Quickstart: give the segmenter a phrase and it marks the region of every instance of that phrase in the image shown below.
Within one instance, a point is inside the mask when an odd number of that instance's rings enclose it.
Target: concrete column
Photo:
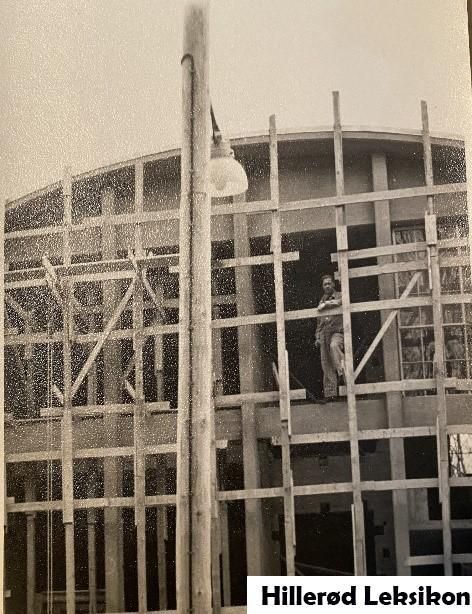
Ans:
[[[262,520],[261,501],[256,499],[245,499],[247,567],[247,575],[264,575],[264,538]],[[251,403],[243,403],[241,409],[244,477],[244,489],[260,488],[260,473],[256,427],[255,405]],[[256,364],[261,363],[257,359],[257,339],[255,327],[251,326],[238,327],[238,340],[240,383],[240,393],[257,391]],[[254,298],[250,267],[236,267],[236,292],[237,312],[238,316],[255,314]],[[250,255],[247,219],[246,214],[237,214],[233,216],[234,238],[234,253],[236,258]]]
[[[105,600],[107,612],[124,611],[123,560],[123,533],[121,508],[104,508],[105,574]],[[120,345],[118,341],[107,341],[103,348],[104,370],[104,403],[121,403],[121,375],[122,371]],[[103,221],[102,232],[102,256],[104,260],[116,258],[115,227],[107,223],[107,218],[115,213],[115,201],[113,188],[106,188],[102,193],[101,197]],[[122,495],[122,471],[119,460],[114,458],[104,458],[104,497],[118,496]],[[109,320],[120,297],[118,283],[114,281],[103,281],[103,325]],[[118,435],[118,416],[104,414],[105,431],[108,437],[108,445],[115,446]]]
[[[405,562],[410,553],[409,534],[408,500],[406,491],[392,490],[395,538],[396,564],[397,575],[410,575],[410,569]],[[397,326],[395,322],[390,327],[383,337],[383,361],[386,380],[401,380]],[[391,245],[392,241],[390,207],[389,201],[374,202],[376,241],[377,246]],[[390,439],[390,455],[392,479],[405,479],[405,466],[403,438]],[[385,153],[373,153],[372,158],[373,191],[388,190],[387,163]],[[389,392],[386,396],[388,419],[389,427],[401,427],[403,423],[403,406],[401,393]],[[394,275],[381,275],[379,279],[379,300],[395,298]],[[378,257],[378,265],[393,261],[391,257]],[[388,314],[381,312],[382,323]]]

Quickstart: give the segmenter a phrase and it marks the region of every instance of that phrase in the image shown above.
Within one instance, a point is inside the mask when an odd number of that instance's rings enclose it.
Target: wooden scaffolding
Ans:
[[[212,205],[212,215],[233,218],[235,257],[213,262],[213,268],[236,268],[237,317],[221,317],[218,306],[225,297],[214,297],[213,341],[214,379],[214,407],[222,412],[227,408],[240,408],[244,474],[244,489],[227,491],[214,482],[215,499],[212,513],[213,611],[242,612],[246,608],[230,606],[227,504],[244,500],[247,519],[248,573],[260,573],[262,566],[261,500],[282,499],[283,505],[286,574],[296,574],[295,510],[297,497],[351,492],[355,574],[367,574],[363,493],[390,490],[393,500],[397,572],[408,574],[415,565],[442,564],[446,575],[452,575],[454,563],[472,563],[472,554],[453,554],[451,538],[450,487],[472,486],[472,477],[451,477],[449,469],[448,437],[455,433],[472,433],[472,423],[454,424],[448,421],[446,391],[452,389],[471,390],[471,381],[447,377],[444,358],[443,305],[452,302],[470,303],[471,294],[444,295],[441,291],[440,266],[459,264],[464,256],[441,256],[440,249],[468,246],[465,239],[438,240],[434,210],[435,195],[466,193],[466,183],[434,184],[427,106],[422,104],[425,186],[389,190],[384,159],[373,156],[373,192],[346,194],[344,182],[343,137],[338,93],[333,93],[336,196],[291,202],[280,201],[276,121],[272,115],[269,128],[270,168],[270,199],[246,202],[238,198],[231,203]],[[28,577],[34,577],[34,513],[61,511],[65,532],[66,614],[75,614],[77,598],[75,576],[74,511],[88,510],[89,596],[93,613],[97,606],[94,517],[96,510],[108,510],[110,522],[116,521],[115,510],[134,508],[137,543],[137,574],[139,614],[147,614],[146,509],[157,507],[158,565],[166,567],[165,536],[167,529],[166,510],[176,505],[176,494],[146,494],[146,466],[163,467],[156,462],[160,455],[176,454],[175,427],[178,411],[169,407],[160,390],[158,402],[146,403],[143,388],[143,347],[148,337],[156,338],[156,369],[162,375],[162,335],[179,333],[179,324],[165,324],[163,314],[172,301],[163,297],[162,288],[151,285],[147,272],[155,268],[178,272],[178,254],[146,254],[142,244],[142,226],[149,222],[163,223],[179,218],[178,208],[149,212],[143,210],[144,165],[142,159],[134,163],[134,214],[116,214],[104,198],[102,215],[74,223],[72,212],[72,177],[67,169],[62,184],[63,224],[5,233],[5,242],[54,234],[62,243],[62,263],[52,264],[45,253],[42,267],[4,272],[5,303],[25,322],[25,332],[12,331],[6,321],[5,347],[25,348],[27,357],[35,344],[61,344],[63,355],[63,389],[51,381],[51,392],[56,401],[41,411],[42,422],[49,430],[50,446],[32,451],[14,451],[7,445],[5,464],[60,461],[62,476],[62,498],[36,501],[30,475],[24,503],[6,499],[5,514],[27,514]],[[286,310],[284,305],[283,264],[298,259],[298,253],[282,251],[283,215],[289,212],[303,213],[314,208],[335,208],[337,252],[331,256],[337,267],[342,294],[342,306],[331,311],[343,317],[346,364],[345,387],[339,391],[347,397],[348,431],[298,433],[293,430],[291,402],[305,397],[305,390],[290,389],[285,333],[285,322],[319,318],[318,308]],[[387,335],[401,308],[432,306],[436,350],[434,378],[402,380],[395,365],[385,364],[385,381],[362,385],[355,381],[381,341],[387,354],[393,338]],[[234,395],[222,395],[221,330],[237,327],[241,355],[250,352],[255,325],[275,323],[277,338],[277,390],[257,391],[250,365],[240,365],[241,393]],[[348,441],[350,448],[351,481],[322,484],[293,485],[291,451],[295,445]],[[439,487],[442,515],[443,554],[414,557],[410,554],[407,490]],[[98,356],[110,342],[131,338],[134,356],[120,378],[134,403],[109,402],[100,405],[94,398],[94,366]],[[257,414],[259,405],[276,402],[280,410],[280,430],[274,435],[281,448],[282,486],[261,488],[257,449]],[[74,493],[74,462],[86,459],[105,459],[109,484],[118,481],[117,459],[124,457],[133,459],[134,496],[124,496],[105,483],[105,494],[98,497],[92,480],[86,498],[77,498]],[[391,245],[389,202],[412,197],[427,197],[425,217],[426,242],[405,245]],[[15,291],[44,285],[63,311],[62,331],[32,333],[32,315],[14,299]],[[436,478],[406,479],[403,451],[404,437],[437,436],[438,474]],[[84,417],[102,421],[109,432],[116,432],[118,416],[132,414],[132,445],[121,446],[117,443],[78,449],[73,432]],[[103,282],[103,292],[108,302],[101,329],[78,332],[75,322],[89,314],[74,296],[74,285],[85,281]],[[375,209],[377,247],[358,250],[349,249],[347,215],[350,205],[369,202]],[[359,441],[389,440],[392,472],[391,480],[367,481],[361,479]],[[401,393],[417,390],[436,391],[436,427],[404,425],[401,416]],[[381,328],[358,366],[354,368],[351,325],[352,314],[370,311],[381,312]],[[273,264],[275,312],[256,315],[250,295],[250,266]],[[358,395],[386,394],[389,428],[364,430],[358,426]],[[103,260],[83,263],[72,262],[71,238],[92,227],[102,227]],[[252,257],[248,238],[248,217],[264,213],[271,216],[271,253]],[[350,299],[350,279],[377,276],[385,299],[354,304]],[[126,224],[134,226],[134,248],[124,257],[117,257],[112,244],[116,227]],[[71,354],[74,343],[88,349],[88,355],[76,377],[72,377]],[[411,272],[413,278],[398,299],[392,288],[393,273]],[[163,420],[173,435],[150,442],[151,419]],[[409,295],[421,272],[427,273],[432,294],[423,296]],[[159,570],[160,612],[168,612],[164,575]],[[87,383],[87,405],[76,406],[73,399],[83,382]],[[27,585],[27,614],[34,614],[34,583]],[[407,262],[394,260],[397,254],[415,252],[426,256]],[[129,328],[116,327],[123,314],[131,310],[132,324]],[[226,447],[222,429],[217,429],[213,449]],[[352,261],[377,258],[375,265],[350,268]],[[7,440],[14,421],[5,415]],[[151,323],[144,321],[145,308],[154,312]],[[125,286],[121,294],[111,284],[118,281]]]

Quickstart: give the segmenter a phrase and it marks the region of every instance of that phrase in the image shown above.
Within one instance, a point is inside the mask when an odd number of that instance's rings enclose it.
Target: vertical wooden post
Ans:
[[[242,403],[241,410],[242,442],[243,455],[244,489],[255,489],[260,487],[260,473],[256,427],[256,406],[252,403]],[[247,570],[248,575],[264,575],[261,501],[256,499],[245,499]],[[240,393],[253,392],[257,390],[256,374],[257,370],[256,366],[258,360],[256,331],[254,326],[243,326],[238,328],[238,343],[240,386]],[[235,267],[237,315],[243,316],[255,313],[254,297],[250,267]],[[236,258],[250,256],[247,214],[234,214],[233,219],[234,243],[234,254]],[[233,202],[245,200],[245,196],[241,196],[237,199],[233,198]]]
[[[139,614],[145,614],[147,610],[146,561],[146,530],[145,507],[145,480],[146,462],[144,448],[145,418],[144,399],[143,328],[143,285],[139,274],[135,286],[133,301],[133,345],[135,360],[135,398],[134,421],[134,438],[135,454],[134,471],[135,507],[135,521],[137,540],[137,573]],[[138,216],[143,211],[143,162],[138,162],[135,167],[135,212]],[[136,222],[135,227],[135,256],[140,259],[143,255],[140,224]]]
[[[36,515],[33,511],[26,514],[26,557],[27,561],[26,580],[27,584],[26,591],[26,606],[27,614],[35,614],[36,572],[36,552],[35,548],[36,530],[36,525],[35,523]],[[28,344],[25,348],[26,369],[25,370],[25,384],[27,416],[33,418],[35,405],[34,384],[34,374],[33,351],[33,344]],[[30,466],[25,477],[25,501],[35,501],[36,497],[34,476],[34,472]],[[25,324],[25,331],[31,333],[31,326],[29,320]]]
[[[91,508],[87,510],[87,533],[88,555],[88,587],[89,609],[89,614],[97,614],[97,593],[96,570],[96,510]],[[96,477],[93,473],[90,477],[88,488],[88,497],[92,498],[96,496],[96,492],[95,483]]]
[[[91,366],[88,373],[87,378],[87,405],[95,405],[97,397],[97,374],[96,361]],[[88,315],[88,332],[95,332],[95,316],[93,312]],[[88,294],[85,298],[86,304],[91,307],[92,304],[92,295]],[[93,350],[94,344],[92,343],[87,346],[90,353]]]
[[[119,612],[124,610],[123,555],[122,513],[120,508],[105,507],[104,513],[105,575],[105,595],[106,609],[111,612]],[[104,372],[103,376],[104,398],[104,403],[118,403],[122,402],[121,393],[121,353],[120,342],[111,340],[105,343],[103,347],[103,354]],[[115,201],[114,192],[111,187],[106,187],[101,194],[101,202],[103,222],[102,229],[102,253],[104,259],[114,259],[116,255],[116,248],[115,227],[109,223],[109,219],[115,212]],[[104,497],[120,496],[122,489],[122,471],[119,459],[108,457],[103,459],[104,475]],[[119,299],[118,281],[103,281],[103,321],[107,322],[113,313],[116,304]],[[115,445],[118,435],[118,419],[116,415],[105,414],[103,419],[104,429],[110,445]]]
[[[186,55],[182,61],[183,72],[182,79],[182,115],[183,127],[181,155],[181,193],[179,235],[179,310],[178,363],[178,406],[177,429],[177,491],[176,514],[176,598],[178,614],[187,614],[191,607],[191,576],[190,568],[191,534],[190,462],[191,446],[191,401],[190,397],[191,371],[190,311],[191,307],[191,227],[192,187],[193,81],[194,63],[191,55]]]
[[[212,332],[212,353],[213,375],[213,394],[216,396],[223,394],[223,372],[222,349],[222,333],[221,329],[214,329]],[[218,319],[220,312],[220,305],[214,305],[212,309],[212,319]]]
[[[293,485],[290,454],[290,399],[288,386],[289,380],[288,363],[285,340],[285,313],[283,287],[283,280],[281,234],[281,224],[279,206],[279,187],[277,137],[275,116],[273,114],[270,118],[270,132],[269,136],[270,154],[270,183],[271,199],[277,208],[272,212],[272,229],[271,240],[274,259],[274,276],[277,346],[280,405],[281,435],[282,463],[282,477],[284,492],[284,510],[285,548],[287,571],[287,575],[295,575],[295,514],[293,494]]]
[[[87,517],[87,542],[88,564],[88,588],[89,614],[97,614],[97,594],[96,571],[96,510],[91,508],[86,511]],[[87,405],[95,405],[97,400],[96,379],[96,362],[90,368],[87,378]],[[93,499],[96,495],[96,476],[93,471],[89,477],[88,490],[88,497]],[[94,314],[90,313],[88,319],[88,332],[95,332],[94,319]],[[91,295],[86,296],[86,304],[91,306]],[[90,352],[93,348],[93,343],[88,346]]]
[[[0,555],[2,563],[0,574],[0,604],[2,609],[5,609],[5,564],[5,537],[7,516],[6,507],[7,494],[6,487],[5,455],[4,444],[4,421],[5,417],[4,398],[4,345],[5,323],[5,295],[4,284],[5,262],[4,252],[5,216],[6,200],[0,208],[0,269],[2,273],[0,288],[0,331],[2,342],[0,345],[0,488],[3,495],[3,502],[0,502]]]
[[[221,590],[221,570],[220,566],[221,544],[221,534],[220,529],[219,506],[217,496],[219,487],[218,483],[217,466],[217,458],[216,439],[215,422],[213,419],[212,426],[212,439],[211,443],[212,461],[211,474],[212,502],[211,531],[211,554],[212,594],[212,614],[221,614],[222,599]],[[218,394],[217,379],[215,379],[214,386],[214,395]],[[222,378],[220,384],[222,389]],[[221,345],[218,350],[221,352]]]
[[[166,552],[167,530],[167,508],[164,506],[158,506],[156,510],[157,538],[158,583],[159,595],[159,610],[166,610],[168,606],[167,591],[167,557]],[[156,462],[157,480],[157,490],[158,494],[166,494],[166,464],[164,455],[161,464],[161,469]]]
[[[429,196],[427,200],[427,211],[425,217],[425,223],[426,241],[430,258],[430,275],[432,291],[433,317],[435,348],[435,368],[436,372],[438,444],[438,473],[442,515],[443,552],[444,562],[444,575],[453,575],[452,562],[452,543],[450,517],[449,451],[447,428],[446,388],[445,386],[446,370],[444,351],[445,347],[441,298],[441,283],[437,237],[436,217],[434,213],[433,197]],[[434,185],[431,143],[429,128],[428,111],[426,102],[422,100],[421,104],[425,181],[427,186]]]
[[[397,576],[410,575],[410,567],[405,563],[410,554],[409,531],[409,516],[407,492],[403,490],[392,490],[396,563]],[[390,327],[383,337],[382,351],[385,377],[386,381],[397,381],[401,379],[400,368],[400,358],[398,350],[398,336],[396,327]],[[376,240],[376,246],[392,245],[390,201],[376,201],[374,205]],[[392,479],[405,479],[404,443],[402,438],[393,438],[389,441]],[[374,192],[388,190],[387,162],[385,153],[373,153],[372,158],[372,175]],[[403,426],[403,406],[401,393],[395,392],[386,392],[386,399],[389,427],[394,428]],[[381,275],[378,282],[380,299],[393,299],[396,295],[393,275]],[[385,264],[392,261],[392,256],[378,257],[378,265]],[[386,314],[381,311],[381,322],[385,322]]]
[[[220,559],[221,551],[221,535],[220,530],[219,507],[217,496],[218,490],[217,457],[215,423],[213,419],[211,427],[211,451],[212,455],[211,462],[212,494],[211,540],[211,551],[212,560],[211,564],[212,582],[212,600],[213,614],[220,614],[222,605],[221,584]],[[221,329],[213,329],[212,334],[212,355],[213,377],[212,385],[213,395],[216,396],[223,394],[223,370],[222,347],[222,333]],[[218,319],[220,312],[220,305],[214,305],[212,309],[212,320]]]
[[[223,606],[231,606],[231,573],[230,562],[229,539],[228,514],[227,502],[225,501],[221,501],[219,507],[219,515],[221,539],[222,563],[223,596]]]
[[[72,409],[72,374],[71,351],[71,340],[73,332],[73,314],[72,310],[73,288],[73,282],[66,278],[64,282],[65,293],[63,315],[63,328],[64,332],[63,349],[64,408],[62,422],[62,487],[63,509],[63,521],[65,533],[66,575],[66,608],[67,614],[75,614],[75,550],[74,546],[73,469],[73,432]],[[64,223],[63,256],[64,265],[69,266],[71,262],[71,250],[70,239],[72,224],[71,190],[72,186],[70,169],[66,169],[63,182]]]
[[[27,416],[31,418],[34,416],[36,402],[35,402],[34,379],[34,371],[33,348],[33,344],[27,344],[25,347],[25,357],[26,363],[25,376],[26,374],[25,388],[27,411]],[[25,324],[25,333],[30,334],[32,329],[29,320]]]
[[[156,401],[160,401],[164,400],[164,370],[163,338],[161,334],[154,337],[154,367],[157,397]],[[156,295],[163,311],[164,311],[164,291],[162,283],[159,282],[159,284],[156,290]],[[159,318],[156,323],[165,323],[163,319]]]
[[[211,447],[213,412],[211,384],[212,375],[211,352],[211,237],[210,233],[211,205],[207,190],[207,169],[210,153],[209,114],[209,65],[208,46],[209,2],[201,0],[188,3],[185,8],[183,67],[183,132],[181,162],[181,181],[179,281],[179,372],[177,444],[177,542],[176,546],[177,610],[180,614],[205,614],[212,609],[211,572],[212,457]]]
[[[355,575],[366,575],[364,518],[362,496],[360,486],[360,471],[357,416],[356,399],[354,389],[354,376],[349,284],[348,259],[348,243],[345,205],[335,207],[336,234],[338,257],[338,267],[341,284],[345,355],[345,371],[350,439],[351,465],[353,492],[353,516],[354,522],[353,531]],[[339,92],[333,92],[334,126],[334,148],[336,183],[336,193],[339,197],[344,194],[344,174],[342,132],[340,115]]]
[[[35,519],[36,515],[35,512],[28,512],[26,515],[26,603],[26,614],[35,614],[36,575],[36,553],[35,546],[36,532]],[[25,501],[32,501],[36,500],[34,477],[34,473],[30,469],[25,478]]]

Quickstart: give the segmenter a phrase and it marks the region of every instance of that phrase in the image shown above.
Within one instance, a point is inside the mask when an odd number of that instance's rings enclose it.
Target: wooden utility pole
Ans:
[[[182,70],[183,124],[181,159],[181,188],[179,258],[180,280],[179,295],[179,371],[177,445],[177,522],[176,555],[177,611],[181,614],[207,614],[212,608],[211,575],[211,458],[211,441],[213,412],[211,384],[212,379],[211,324],[211,203],[207,191],[207,169],[210,157],[208,29],[209,19],[209,3],[205,0],[187,2],[185,9]]]
[[[469,45],[469,57],[471,69],[471,77],[472,75],[472,0],[467,0],[467,11],[468,23]]]

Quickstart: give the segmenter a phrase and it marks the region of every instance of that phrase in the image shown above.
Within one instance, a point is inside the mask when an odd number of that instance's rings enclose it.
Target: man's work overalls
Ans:
[[[344,374],[344,349],[343,320],[341,315],[329,315],[329,307],[327,309],[328,313],[318,318],[318,323],[316,333],[316,338],[320,343],[321,362],[323,371],[323,382],[324,398],[337,397],[338,377]],[[331,296],[324,295],[319,303],[323,303],[328,300],[333,299],[341,301],[341,292],[334,291]]]

